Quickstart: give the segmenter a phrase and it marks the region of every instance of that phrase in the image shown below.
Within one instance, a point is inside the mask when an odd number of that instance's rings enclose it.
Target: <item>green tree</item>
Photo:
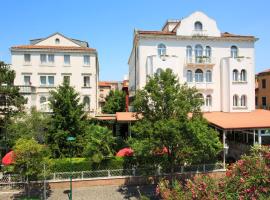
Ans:
[[[20,95],[18,87],[14,86],[15,72],[14,70],[11,70],[9,65],[4,63],[5,62],[0,61],[0,115],[2,116],[0,120],[0,129],[1,133],[0,138],[0,146],[5,148],[6,150],[12,146],[7,146],[8,135],[6,130],[6,126],[8,125],[10,117],[17,113],[22,111],[23,110],[23,106],[26,102],[26,101],[23,96]]]
[[[90,158],[92,162],[96,163],[100,163],[105,157],[113,156],[115,152],[114,151],[114,147],[116,144],[116,139],[113,135],[111,130],[110,130],[106,127],[102,127],[98,125],[88,125],[86,129],[85,138],[84,136],[85,141],[84,150],[84,156]]]
[[[114,91],[110,91],[109,95],[106,97],[106,101],[104,106],[102,107],[102,111],[103,113],[114,114],[117,112],[124,112],[125,110],[125,92],[124,92],[120,90],[116,90]]]
[[[203,103],[202,99],[195,88],[190,88],[186,85],[180,85],[178,78],[168,69],[159,74],[155,74],[153,77],[149,77],[149,80],[144,88],[137,93],[133,104],[139,119],[132,128],[134,135],[129,141],[137,156],[149,157],[143,161],[149,161],[148,165],[153,166],[153,161],[159,152],[163,149],[167,149],[168,153],[163,156],[164,160],[158,161],[157,165],[161,165],[171,172],[175,172],[175,167],[185,164],[202,162],[209,160],[214,160],[216,156],[221,150],[221,144],[218,137],[218,133],[208,126],[207,122],[203,118],[200,109]],[[141,119],[139,115],[143,116]]]
[[[35,179],[39,177],[40,176],[38,175],[43,176],[43,171],[44,163],[48,169],[49,163],[50,152],[49,150],[46,146],[39,144],[38,143],[38,142],[33,139],[27,139],[21,138],[16,141],[14,148],[13,146],[15,156],[14,171],[23,175],[26,176],[31,179]]]
[[[50,116],[32,109],[30,113],[19,113],[13,117],[11,118],[10,122],[7,127],[7,131],[9,136],[8,141],[9,146],[13,146],[15,143],[17,139],[21,138],[30,139],[32,138],[36,140],[39,144],[45,143],[46,133],[47,135],[49,128],[50,130]]]
[[[69,156],[71,147],[74,156],[79,156],[82,154],[83,146],[83,138],[85,126],[86,113],[83,110],[83,106],[80,102],[79,94],[75,90],[75,89],[66,82],[64,84],[59,86],[55,91],[51,91],[50,105],[53,112],[51,116],[52,120],[51,124],[52,126],[47,138],[47,142],[51,149],[54,157]],[[68,142],[67,139],[68,135],[76,138],[76,141],[72,142]]]

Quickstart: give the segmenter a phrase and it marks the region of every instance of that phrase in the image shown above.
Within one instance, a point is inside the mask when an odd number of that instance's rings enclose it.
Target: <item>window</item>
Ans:
[[[203,29],[202,23],[198,21],[194,23],[194,27],[195,31],[202,31]]]
[[[262,106],[265,108],[267,104],[267,100],[266,102],[267,98],[266,97],[262,97]]]
[[[212,106],[212,96],[211,95],[207,95],[206,98],[206,106]]]
[[[231,46],[231,58],[237,58],[238,56],[238,48],[235,46]]]
[[[257,108],[258,104],[258,97],[256,95],[255,100],[255,105]]]
[[[40,76],[40,85],[43,86],[53,86],[54,84],[54,76],[47,76],[43,75],[45,76]]]
[[[203,82],[203,71],[201,69],[197,69],[195,72],[195,82]]]
[[[84,111],[89,111],[90,109],[90,98],[87,96],[86,95],[83,99]]]
[[[83,79],[84,81],[83,86],[86,87],[90,87],[90,76],[84,76]]]
[[[41,64],[47,63],[47,58],[46,54],[41,54],[40,56],[40,60]]]
[[[244,82],[247,81],[246,72],[246,70],[242,69],[244,70],[241,70],[240,76],[240,80]]]
[[[187,58],[191,58],[192,56],[192,47],[191,46],[187,46],[186,49],[186,56]]]
[[[195,48],[195,54],[196,62],[198,63],[202,62],[201,56],[202,58],[203,54],[203,47],[200,45],[196,45]]]
[[[211,70],[207,70],[206,73],[206,82],[212,82],[212,74]]]
[[[42,86],[46,85],[46,76],[40,76],[40,85],[44,85]]]
[[[211,57],[211,47],[210,46],[206,46],[205,51],[205,56],[209,58]]]
[[[58,38],[55,39],[55,44],[60,44],[60,39]]]
[[[161,43],[161,44],[158,45],[158,56],[166,55],[166,46],[165,45]]]
[[[233,98],[233,106],[238,106],[238,95],[234,95]]]
[[[54,86],[54,76],[48,76],[48,85],[52,86],[53,84]]]
[[[29,54],[24,54],[24,61],[27,65],[28,64],[31,62],[31,55]]]
[[[30,76],[24,76],[24,85],[28,85],[27,86],[31,85]]]
[[[203,94],[199,93],[197,93],[197,97],[203,101],[204,104],[204,98]]]
[[[54,54],[49,54],[48,57],[48,62],[51,64],[55,63],[54,62]]]
[[[40,98],[40,104],[47,102],[46,101],[46,97],[42,96]]]
[[[64,64],[66,65],[70,65],[70,55],[64,55]]]
[[[242,95],[241,98],[241,106],[244,106],[245,108],[246,104],[246,98],[247,100],[246,95]]]
[[[238,81],[238,70],[234,69],[233,72],[233,81]]]
[[[90,65],[90,56],[88,55],[84,55],[84,65]]]
[[[266,79],[262,79],[262,88],[264,88],[265,90],[266,86]]]
[[[65,83],[70,84],[70,76],[63,76],[63,83]]]
[[[193,71],[189,70],[187,72],[187,82],[193,82],[193,77],[192,72]]]

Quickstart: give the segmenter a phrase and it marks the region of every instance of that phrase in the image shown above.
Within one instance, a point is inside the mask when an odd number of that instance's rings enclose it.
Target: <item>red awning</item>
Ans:
[[[129,147],[125,147],[127,148],[124,148],[118,151],[116,155],[116,156],[121,157],[129,156],[133,156],[133,152],[134,154],[133,150]]]
[[[14,159],[14,151],[11,151],[7,153],[2,159],[2,164],[4,165],[8,165],[13,164],[15,160]]]

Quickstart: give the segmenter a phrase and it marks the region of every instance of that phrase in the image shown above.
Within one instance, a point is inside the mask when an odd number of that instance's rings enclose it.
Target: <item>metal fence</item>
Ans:
[[[71,174],[74,180],[84,180],[99,179],[118,177],[142,176],[149,176],[153,175],[164,176],[169,174],[169,172],[161,168],[156,169],[142,168],[133,168],[131,169],[115,169],[101,170],[89,171],[63,172],[51,173],[45,177],[46,181],[47,182],[64,181],[69,180]],[[186,173],[193,173],[212,172],[217,171],[224,170],[222,163],[217,163],[215,164],[192,165],[184,166],[180,166],[176,169],[175,173],[179,174]],[[16,188],[22,188],[25,183],[27,182],[25,178],[17,174],[4,174],[0,181],[0,189],[7,187]],[[44,181],[44,177],[43,179],[35,180],[38,181]]]

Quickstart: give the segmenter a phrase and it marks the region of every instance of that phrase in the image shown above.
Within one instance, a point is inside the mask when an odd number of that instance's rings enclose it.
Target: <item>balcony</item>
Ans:
[[[209,67],[213,67],[215,64],[214,58],[213,57],[201,56],[197,57],[193,56],[194,57],[187,57],[185,61],[185,65],[188,67],[202,67],[204,66]]]
[[[21,85],[17,86],[19,87],[19,92],[23,94],[32,94],[36,92],[36,87],[28,85]]]
[[[187,82],[187,85],[190,87],[194,87],[198,90],[200,91],[213,90],[214,85],[213,82]]]

